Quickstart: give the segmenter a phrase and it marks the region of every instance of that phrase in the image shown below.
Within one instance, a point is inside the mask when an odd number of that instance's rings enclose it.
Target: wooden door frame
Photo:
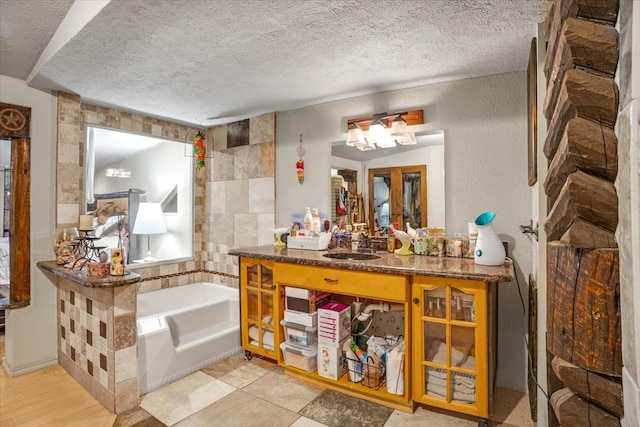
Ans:
[[[402,207],[402,188],[398,191],[393,191],[393,187],[399,185],[396,183],[402,183],[402,173],[421,173],[421,195],[424,208],[421,213],[421,224],[424,228],[428,226],[428,211],[427,186],[428,182],[427,177],[427,165],[413,165],[411,166],[402,166],[379,168],[372,168],[368,169],[368,219],[369,229],[372,233],[375,228],[373,191],[374,187],[374,175],[379,174],[388,174],[391,179],[390,195],[391,203],[391,207],[398,206]],[[390,223],[393,223],[398,216],[402,218],[403,214],[402,210],[396,212],[390,212]],[[404,231],[404,224],[400,224],[400,228]]]
[[[18,308],[28,306],[30,302],[30,169],[30,130],[31,108],[8,104],[0,103],[0,139],[11,139],[11,145],[11,212],[9,233],[10,255],[10,295],[8,304],[0,304],[4,308]]]

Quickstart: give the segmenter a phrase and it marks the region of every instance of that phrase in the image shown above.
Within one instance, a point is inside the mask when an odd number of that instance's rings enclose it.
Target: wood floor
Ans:
[[[0,426],[4,427],[41,426],[75,426],[79,427],[94,426],[112,426],[116,416],[105,409],[85,390],[57,364],[40,370],[10,378],[2,368],[0,368]],[[0,340],[5,341],[3,332]],[[0,361],[5,355],[0,354]]]

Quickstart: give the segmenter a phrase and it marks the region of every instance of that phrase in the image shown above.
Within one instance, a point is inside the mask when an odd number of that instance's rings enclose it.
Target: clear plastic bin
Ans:
[[[280,322],[285,330],[285,335],[287,343],[299,347],[309,348],[310,347],[315,347],[317,343],[317,326],[307,326],[285,321],[284,320]]]
[[[284,359],[285,366],[291,366],[305,371],[309,373],[316,371],[317,367],[317,348],[308,349],[300,348],[294,346],[283,342],[280,346]]]

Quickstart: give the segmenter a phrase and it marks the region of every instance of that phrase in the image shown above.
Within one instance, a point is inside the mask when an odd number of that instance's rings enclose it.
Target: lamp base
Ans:
[[[145,259],[140,260],[145,263],[151,262],[155,262],[156,260],[155,258],[151,256],[151,251],[147,252],[147,257],[143,258]]]

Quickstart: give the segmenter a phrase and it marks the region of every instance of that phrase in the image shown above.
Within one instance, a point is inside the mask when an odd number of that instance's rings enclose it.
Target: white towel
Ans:
[[[251,339],[250,344],[254,346],[259,347],[259,345],[258,341],[252,340]],[[269,346],[269,345],[263,343],[263,347],[266,349],[271,350],[273,350],[273,346]]]
[[[452,398],[455,400],[470,403],[475,403],[475,392],[465,392],[459,391],[454,389]],[[446,387],[431,383],[427,383],[427,394],[435,395],[436,396],[446,398],[446,394],[447,390]]]
[[[475,376],[470,374],[455,372],[457,373],[453,373],[453,375],[454,387],[458,385],[464,386],[466,387],[475,389]]]
[[[446,344],[443,342],[438,340],[434,340],[427,355],[427,359],[435,363],[445,365],[447,364],[446,353]],[[459,366],[466,362],[467,357],[467,353],[464,353],[452,347],[451,350],[451,366]]]
[[[476,369],[475,360],[476,359],[472,356],[468,356],[466,359],[459,367],[467,369],[474,370]]]
[[[471,393],[475,392],[475,380],[471,384],[467,383],[462,383],[455,380],[457,379],[456,374],[454,374],[453,389],[465,393]],[[447,387],[447,380],[441,378],[435,377],[428,375],[427,378],[427,383],[434,384],[443,387]]]
[[[274,346],[274,332],[271,330],[265,328],[263,331],[263,346],[268,349],[273,350]],[[258,337],[259,333],[258,331],[258,327],[254,325],[249,328],[249,336],[252,341],[257,343],[253,345],[258,346]]]

